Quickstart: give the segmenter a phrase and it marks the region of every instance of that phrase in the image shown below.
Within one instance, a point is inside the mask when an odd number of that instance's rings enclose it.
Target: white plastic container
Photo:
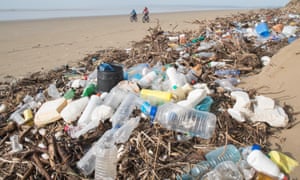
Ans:
[[[259,150],[254,150],[248,155],[247,160],[247,161],[249,164],[251,166],[256,170],[260,172],[275,178],[284,179],[285,175],[281,172],[278,166],[261,151]]]
[[[78,99],[71,102],[62,110],[60,114],[61,114],[62,118],[68,123],[70,123],[76,120],[78,120],[77,119],[83,111],[87,105],[89,101],[89,98],[87,96]]]
[[[59,98],[54,100],[48,101],[42,104],[42,105],[36,113],[34,118],[34,122],[36,126],[41,127],[45,125],[56,121],[60,119],[61,117],[60,113],[67,104],[67,102],[65,98]]]
[[[184,100],[177,102],[177,104],[182,106],[185,107],[189,108],[193,108],[197,105],[205,98],[207,94],[206,95],[206,90],[202,89],[193,89],[195,90],[190,91],[188,95],[186,100]]]

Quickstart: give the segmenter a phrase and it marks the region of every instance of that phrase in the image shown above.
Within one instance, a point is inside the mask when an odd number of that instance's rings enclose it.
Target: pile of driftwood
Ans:
[[[281,48],[288,44],[286,38],[279,41],[270,40],[259,44],[256,39],[240,37],[240,33],[233,31],[241,27],[252,26],[255,21],[266,20],[272,25],[272,17],[282,17],[286,12],[279,10],[265,10],[236,15],[226,18],[219,18],[209,21],[195,21],[199,26],[198,31],[174,32],[165,32],[158,25],[149,29],[149,34],[141,41],[134,44],[129,52],[125,50],[115,49],[102,50],[88,56],[78,63],[78,67],[84,67],[84,71],[75,71],[66,66],[47,72],[37,72],[25,78],[8,82],[1,82],[0,87],[0,102],[6,105],[6,109],[0,115],[0,176],[4,179],[91,179],[93,175],[86,177],[76,168],[76,163],[86,152],[103,134],[107,130],[111,128],[111,123],[106,121],[93,130],[77,139],[71,139],[65,130],[64,120],[58,121],[43,128],[36,128],[32,122],[19,126],[12,121],[7,121],[10,115],[22,101],[26,94],[35,96],[39,90],[46,90],[50,83],[55,82],[60,92],[66,92],[70,74],[82,75],[90,73],[102,62],[109,62],[120,63],[127,67],[133,66],[139,63],[148,63],[152,66],[158,62],[174,65],[177,59],[181,57],[181,64],[188,67],[201,63],[204,71],[198,81],[207,84],[215,93],[211,95],[214,101],[210,111],[217,116],[217,126],[213,138],[206,140],[196,137],[179,141],[178,138],[184,139],[183,135],[166,129],[156,124],[151,124],[148,119],[143,118],[126,143],[118,145],[121,156],[117,164],[117,179],[175,179],[175,176],[184,173],[184,168],[188,168],[202,160],[205,153],[216,147],[228,144],[233,144],[239,147],[254,144],[260,144],[266,151],[269,145],[268,137],[279,133],[280,129],[271,127],[264,123],[254,123],[250,122],[240,123],[232,119],[226,110],[233,106],[234,102],[229,93],[216,85],[214,81],[218,78],[214,74],[214,69],[207,64],[212,61],[226,61],[228,68],[241,70],[240,76],[247,76],[258,73],[262,69],[261,56],[272,56]],[[184,52],[190,55],[182,57],[179,50],[170,45],[168,37],[177,35],[185,34],[187,42],[184,46]],[[200,52],[197,48],[202,41],[215,41],[216,45],[205,51],[214,52],[214,56],[206,57],[192,56]],[[12,153],[10,136],[17,135],[23,147],[23,151]],[[293,109],[286,104],[284,108],[290,119],[289,129],[293,124]],[[75,99],[79,97],[83,89],[76,89]],[[255,89],[248,92],[250,97],[256,95]],[[140,110],[136,110],[134,115],[139,116]],[[229,31],[228,37],[220,36]],[[201,37],[206,37],[202,40],[196,40]],[[41,157],[46,154],[48,158]]]

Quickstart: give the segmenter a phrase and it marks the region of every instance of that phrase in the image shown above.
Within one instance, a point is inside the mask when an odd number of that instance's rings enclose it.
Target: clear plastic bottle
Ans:
[[[138,96],[132,93],[130,93],[126,95],[126,96],[111,118],[112,119],[110,119],[112,123],[112,127],[118,127],[122,126],[125,122],[129,120],[129,118],[133,111],[136,106],[136,104]]]
[[[190,174],[187,174],[183,175],[183,178],[186,179],[198,179],[210,170],[217,166],[219,164],[224,161],[233,161],[234,163],[238,162],[241,158],[241,156],[239,150],[233,145],[228,144],[227,146],[223,146],[216,149],[206,154],[205,156],[207,160],[205,161],[201,161],[201,162],[197,164],[191,169]]]
[[[114,139],[116,143],[125,143],[129,138],[133,130],[137,127],[139,123],[141,118],[139,117],[134,117],[132,118],[126,122],[119,128],[117,130],[114,134]]]
[[[216,116],[213,114],[208,112],[200,111],[191,108],[187,108],[170,102],[159,106],[155,117],[155,121],[159,122],[162,126],[168,129],[177,131],[185,133],[187,133],[193,136],[197,136],[205,139],[209,139],[213,134],[215,129],[216,123]]]
[[[97,151],[96,153],[95,172],[95,180],[114,180],[117,174],[116,166],[117,160],[117,147],[114,145],[110,146],[105,146],[96,150]]]
[[[197,83],[197,82],[200,77],[202,73],[202,66],[201,64],[197,64],[197,65],[191,68],[185,76],[188,83],[192,84],[192,85],[196,83]]]
[[[128,91],[125,90],[117,86],[113,87],[115,88],[112,88],[110,92],[105,96],[103,104],[104,105],[111,107],[113,111],[115,111],[121,103],[125,97],[128,92]]]
[[[112,147],[115,141],[114,140],[114,133],[115,133],[117,129],[109,129],[101,136],[97,142],[93,144],[93,145],[76,164],[79,169],[81,170],[84,175],[90,175],[94,170],[95,169],[96,157],[97,150],[104,147]]]
[[[235,85],[237,85],[240,81],[239,79],[235,78],[228,78],[224,79],[219,79],[215,80],[216,83],[223,88],[228,91],[241,90],[240,88],[235,87]]]
[[[220,70],[216,70],[214,74],[220,77],[229,76],[238,76],[240,75],[240,71],[239,70],[231,69],[224,69]]]
[[[235,180],[243,180],[243,176],[239,170],[236,164],[232,161],[224,161],[219,164],[211,171],[205,174],[201,179],[202,180],[222,180],[226,179]]]
[[[58,90],[59,89],[57,89],[55,84],[50,84],[48,88],[47,89],[48,94],[51,98],[56,99],[60,98],[61,96]]]
[[[138,83],[142,88],[147,88],[151,86],[153,81],[158,77],[158,73],[156,71],[152,71],[148,73],[139,80]]]

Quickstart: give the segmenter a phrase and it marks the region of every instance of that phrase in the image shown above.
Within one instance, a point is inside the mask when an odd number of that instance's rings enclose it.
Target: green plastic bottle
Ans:
[[[82,97],[89,96],[96,93],[96,85],[92,83],[88,85],[84,88],[82,95],[81,94]]]
[[[68,100],[69,99],[73,99],[75,95],[75,90],[72,88],[70,89],[66,92],[65,93],[63,97]]]

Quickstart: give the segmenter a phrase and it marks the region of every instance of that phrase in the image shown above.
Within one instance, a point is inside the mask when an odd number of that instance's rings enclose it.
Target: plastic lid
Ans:
[[[253,144],[251,150],[261,150],[261,146],[257,144]]]

